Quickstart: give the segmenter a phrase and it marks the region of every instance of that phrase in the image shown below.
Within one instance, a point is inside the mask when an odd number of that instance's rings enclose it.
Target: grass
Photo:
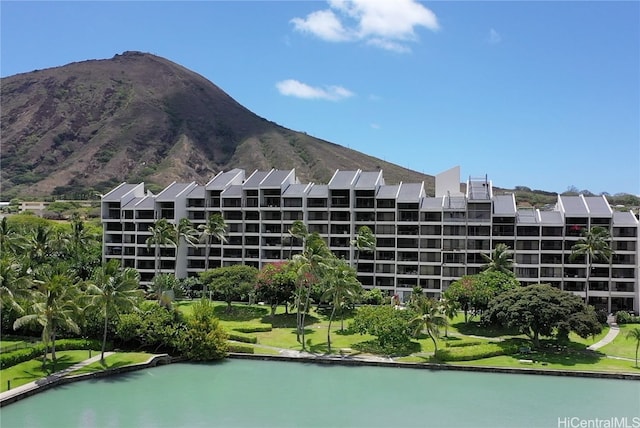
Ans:
[[[11,389],[23,385],[48,376],[53,372],[53,364],[49,358],[43,370],[42,364],[42,358],[27,361],[5,369],[0,370],[0,392],[8,391],[7,382],[11,381]],[[63,370],[77,363],[89,358],[89,351],[83,350],[77,350],[73,351],[60,351],[56,353],[57,361],[55,371]]]
[[[599,349],[608,355],[627,358],[635,359],[635,352],[636,344],[635,340],[626,337],[629,331],[635,328],[640,328],[640,325],[636,324],[624,324],[619,326],[620,330],[618,335],[613,342]]]
[[[118,353],[110,355],[105,358],[104,364],[98,361],[81,368],[70,373],[70,375],[77,375],[97,372],[108,369],[112,369],[129,365],[143,363],[149,360],[152,354],[140,352],[118,352]]]

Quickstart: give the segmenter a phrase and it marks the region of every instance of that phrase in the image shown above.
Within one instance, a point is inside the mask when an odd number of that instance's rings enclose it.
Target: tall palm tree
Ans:
[[[212,243],[212,238],[217,240],[222,243],[226,243],[227,241],[226,235],[227,231],[227,225],[222,215],[218,213],[214,213],[208,217],[206,224],[199,225],[198,228],[199,232],[200,230],[199,241],[206,243],[205,250],[205,271],[209,270],[209,263],[210,251]],[[207,290],[207,285],[204,284],[203,295],[206,296]]]
[[[32,267],[38,266],[38,265],[43,263],[52,256],[53,252],[52,244],[53,238],[53,234],[50,228],[40,224],[38,224],[34,230],[27,236],[27,248],[29,248],[29,258]]]
[[[143,298],[142,290],[139,289],[139,274],[134,268],[127,268],[121,269],[119,260],[112,259],[95,271],[87,287],[87,291],[89,299],[89,308],[93,308],[101,312],[104,317],[104,324],[103,339],[101,353],[101,362],[104,363],[104,355],[106,347],[108,326],[109,321],[111,317],[118,317],[121,312],[130,312],[136,308],[139,300]]]
[[[96,237],[91,234],[87,229],[83,221],[78,213],[73,213],[70,223],[71,225],[71,230],[66,241],[68,249],[68,255],[74,268],[81,279],[85,280],[89,277],[96,266],[91,263],[92,259],[91,254],[91,247],[95,245],[97,241]]]
[[[410,325],[414,330],[414,337],[425,331],[434,343],[434,356],[437,356],[437,339],[440,335],[440,328],[446,326],[447,319],[443,312],[442,306],[433,299],[422,296],[412,302],[412,309],[416,311],[417,315],[410,321]]]
[[[328,264],[327,272],[327,286],[322,298],[331,301],[332,308],[327,331],[327,337],[328,351],[331,352],[331,334],[330,336],[332,322],[337,309],[339,308],[342,316],[343,307],[348,303],[355,301],[357,297],[362,291],[362,286],[357,277],[355,269],[348,265],[345,260],[339,259],[334,256]],[[341,331],[344,331],[344,317],[341,317]]]
[[[355,264],[356,271],[358,270],[359,260],[361,252],[370,253],[375,251],[376,245],[376,239],[371,229],[367,226],[361,226],[358,230],[358,232],[354,240],[351,241],[351,245],[354,246],[356,251]]]
[[[595,261],[610,262],[613,252],[609,244],[610,240],[610,235],[607,229],[597,226],[583,232],[581,239],[571,248],[570,260],[574,260],[580,257],[586,257],[587,266],[585,299],[587,304],[589,303],[589,283],[592,266]]]
[[[635,366],[638,367],[638,353],[640,346],[640,328],[637,327],[627,332],[626,338],[628,338],[636,341],[635,356]]]
[[[181,218],[178,223],[174,225],[174,229],[176,241],[176,257],[175,274],[177,278],[177,264],[178,254],[182,241],[186,242],[189,246],[195,246],[198,241],[198,234],[192,223],[189,219],[185,218]]]
[[[154,223],[154,225],[149,227],[149,231],[151,235],[146,241],[146,247],[151,249],[152,245],[155,249],[155,272],[154,276],[158,275],[161,269],[161,253],[160,248],[168,245],[177,246],[177,241],[174,230],[173,225],[164,218],[161,218]]]
[[[486,263],[483,267],[483,270],[490,271],[497,271],[513,275],[513,262],[512,255],[509,251],[510,247],[503,243],[498,243],[490,256],[483,253],[481,255]]]
[[[46,358],[50,343],[54,372],[56,361],[55,345],[56,335],[59,328],[66,329],[78,334],[80,329],[77,323],[81,312],[77,302],[79,293],[79,289],[75,278],[65,263],[59,263],[55,265],[41,265],[37,270],[33,282],[35,286],[31,291],[28,314],[17,319],[12,328],[17,329],[29,324],[39,324],[42,328],[42,340],[45,345],[45,350],[43,360],[43,368],[46,363]]]

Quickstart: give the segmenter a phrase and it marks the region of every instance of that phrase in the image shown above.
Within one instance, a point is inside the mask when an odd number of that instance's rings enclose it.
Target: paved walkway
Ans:
[[[588,350],[596,350],[612,342],[616,338],[619,333],[619,326],[614,322],[609,323],[610,329],[606,336],[599,341],[587,347]]]
[[[99,351],[96,356],[73,365],[65,369],[52,374],[46,377],[11,389],[0,394],[0,402],[13,398],[14,396],[23,394],[28,392],[56,382],[70,373],[83,367],[100,360],[101,356]],[[107,357],[115,352],[105,352],[105,357]]]

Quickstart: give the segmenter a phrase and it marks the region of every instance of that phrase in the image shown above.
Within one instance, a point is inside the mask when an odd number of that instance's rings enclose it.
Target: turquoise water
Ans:
[[[583,420],[606,419],[624,422],[629,426],[617,425],[623,428],[640,428],[640,382],[596,379],[370,367],[351,367],[289,362],[233,360],[215,364],[174,364],[112,377],[67,384],[0,409],[1,428],[62,427],[365,427],[534,427],[569,428]]]

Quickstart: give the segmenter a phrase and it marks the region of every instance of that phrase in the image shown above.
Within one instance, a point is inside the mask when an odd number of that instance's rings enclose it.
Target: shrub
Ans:
[[[499,343],[486,343],[486,344],[467,346],[451,347],[443,349],[439,349],[437,353],[437,358],[443,361],[468,361],[504,355],[510,355],[516,353],[518,349],[516,345]]]
[[[246,345],[243,345],[235,343],[229,343],[228,346],[228,351],[231,352],[237,353],[254,354],[254,348],[250,346]]]
[[[228,333],[228,336],[229,340],[238,341],[236,342],[250,343],[254,344],[257,343],[257,338],[256,336],[252,336],[240,333]]]
[[[640,323],[640,316],[634,316],[628,312],[626,311],[620,311],[616,312],[616,322],[619,324],[623,324]]]
[[[202,300],[193,306],[193,313],[188,319],[186,325],[186,329],[180,331],[177,342],[180,353],[190,360],[203,361],[220,359],[225,357],[228,349],[227,339],[227,335],[220,325],[218,320],[215,316],[213,303],[207,300]]]

